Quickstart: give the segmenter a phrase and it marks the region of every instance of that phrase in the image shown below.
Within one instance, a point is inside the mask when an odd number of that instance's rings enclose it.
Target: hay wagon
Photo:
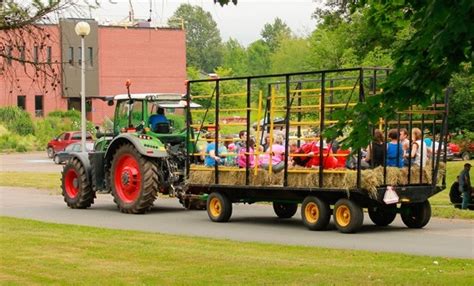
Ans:
[[[354,107],[358,103],[382,91],[380,87],[391,70],[378,68],[352,68],[347,69],[297,73],[188,81],[187,86],[187,100],[199,103],[203,108],[187,109],[187,141],[193,143],[195,148],[188,148],[185,174],[187,195],[207,199],[207,214],[213,222],[228,222],[231,216],[233,203],[272,202],[276,215],[281,218],[291,218],[301,203],[301,216],[305,226],[311,230],[324,230],[329,223],[331,215],[338,230],[345,233],[355,232],[361,227],[364,218],[363,209],[368,209],[369,218],[378,226],[388,226],[399,213],[405,225],[411,228],[422,228],[430,221],[431,209],[428,198],[445,189],[445,179],[447,111],[447,94],[433,97],[431,104],[424,106],[413,106],[408,110],[398,111],[396,117],[391,119],[379,118],[377,126],[369,126],[370,130],[382,130],[386,142],[389,129],[421,129],[421,152],[429,152],[422,147],[428,132],[445,144],[434,144],[429,156],[422,154],[417,166],[411,156],[403,168],[380,166],[362,170],[363,153],[361,149],[346,150],[316,154],[321,162],[317,168],[294,167],[291,162],[301,154],[291,151],[290,144],[300,146],[306,142],[316,142],[319,146],[332,145],[323,135],[326,128],[337,122],[337,114]],[[208,156],[201,145],[212,142],[217,146],[229,141],[233,142],[241,140],[230,135],[244,130],[249,136],[244,140],[246,164],[242,167],[216,164],[212,168],[201,163],[200,156]],[[248,147],[252,135],[258,144],[266,137],[271,138],[268,146],[272,146],[273,135],[278,132],[284,135],[284,169],[276,173],[271,164],[265,170],[257,164],[251,166],[250,156],[257,160],[259,156],[273,156],[271,148],[266,152]],[[330,156],[336,158],[340,166],[328,168],[323,162]],[[230,152],[224,153],[216,148],[215,156],[230,158],[238,155]],[[357,168],[347,169],[343,163],[350,156]],[[246,119],[239,122],[227,122],[220,119],[235,116]],[[189,131],[212,129],[214,134],[203,139],[202,132]],[[409,143],[416,140],[409,131]],[[402,144],[399,138],[397,144]]]

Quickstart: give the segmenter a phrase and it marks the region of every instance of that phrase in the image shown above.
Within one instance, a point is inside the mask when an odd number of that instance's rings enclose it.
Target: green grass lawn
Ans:
[[[152,285],[187,284],[210,285],[249,284],[253,285],[272,284],[285,285],[290,284],[331,285],[335,284],[356,285],[387,284],[446,285],[474,285],[473,260],[345,250],[337,250],[309,247],[237,242],[232,241],[158,234],[46,223],[5,217],[0,217],[0,280],[3,285],[55,284],[60,285],[120,285],[129,284]]]
[[[436,195],[431,198],[432,210],[433,216],[447,218],[453,218],[474,219],[474,211],[471,211],[455,209],[450,203],[449,198],[449,188],[456,178],[462,169],[466,161],[452,161],[447,163],[447,189]],[[56,194],[61,194],[60,183],[60,173],[32,173],[10,172],[0,172],[0,186],[7,186],[30,187],[48,190]],[[470,160],[470,164],[474,165],[474,160]]]

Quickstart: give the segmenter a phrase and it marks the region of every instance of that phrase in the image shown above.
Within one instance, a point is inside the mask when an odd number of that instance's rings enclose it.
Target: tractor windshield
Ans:
[[[115,133],[119,133],[122,128],[137,127],[143,124],[143,102],[139,100],[132,100],[132,103],[130,105],[129,100],[125,100],[117,102],[114,124],[114,129]],[[130,126],[129,126],[129,116],[131,116]]]

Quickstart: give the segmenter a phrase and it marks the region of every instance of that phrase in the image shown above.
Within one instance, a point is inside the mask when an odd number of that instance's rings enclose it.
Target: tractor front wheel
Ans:
[[[94,202],[95,197],[95,193],[93,190],[85,168],[81,161],[76,158],[71,158],[63,168],[61,183],[62,181],[62,194],[67,205],[71,208],[83,209],[91,206]]]
[[[121,212],[136,214],[144,213],[152,207],[157,195],[159,187],[159,180],[158,169],[153,159],[143,156],[138,152],[132,144],[124,144],[118,148],[112,160],[110,176],[110,184],[114,200]]]

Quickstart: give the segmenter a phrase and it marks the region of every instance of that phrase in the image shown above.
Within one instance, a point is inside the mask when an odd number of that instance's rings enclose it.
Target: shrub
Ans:
[[[29,114],[22,109],[18,107],[14,106],[9,106],[0,108],[0,121],[12,132],[22,135],[34,134],[34,127],[33,122]]]

